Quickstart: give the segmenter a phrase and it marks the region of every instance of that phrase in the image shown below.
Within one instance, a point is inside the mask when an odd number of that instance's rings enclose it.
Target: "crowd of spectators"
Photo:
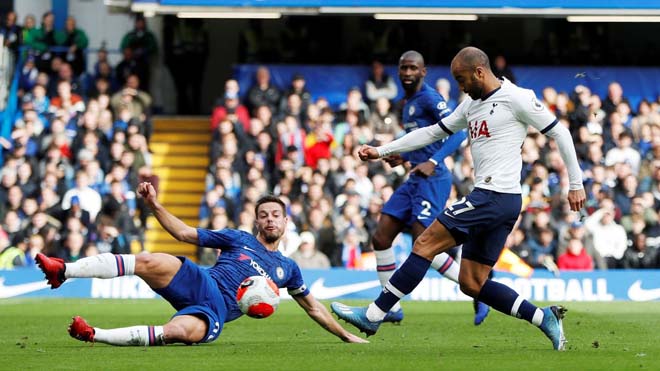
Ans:
[[[146,92],[149,58],[157,47],[142,18],[136,18],[135,27],[122,41],[123,61],[112,67],[103,48],[98,53],[98,62],[88,68],[84,60],[88,39],[69,16],[65,32],[53,30],[53,13],[47,12],[38,28],[34,16],[27,16],[20,27],[15,13],[9,13],[0,32],[5,36],[5,46],[26,59],[19,78],[19,108],[9,140],[0,140],[4,161],[0,173],[0,267],[34,264],[33,255],[39,251],[71,261],[100,252],[128,253],[131,240],[138,239],[146,215],[134,193],[138,180],[153,177],[149,149],[151,96]],[[384,144],[402,134],[395,77],[387,75],[379,62],[373,62],[371,76],[346,92],[346,100],[335,110],[322,96],[315,99],[305,87],[305,76],[297,74],[284,90],[272,83],[268,67],[259,67],[252,86],[240,86],[235,79],[227,80],[210,120],[210,164],[199,212],[199,226],[217,229],[229,227],[252,231],[254,202],[263,195],[271,192],[287,201],[290,222],[280,250],[308,269],[341,266],[353,269],[375,269],[370,241],[383,205],[408,174],[404,166],[392,168],[382,161],[360,162],[355,154],[361,144]],[[620,84],[612,81],[606,96],[600,97],[581,84],[566,93],[547,86],[541,100],[573,134],[588,196],[587,210],[581,215],[569,211],[564,197],[568,189],[567,173],[554,142],[531,129],[522,147],[523,165],[522,178],[524,206],[517,226],[505,244],[531,266],[556,271],[564,269],[660,268],[660,101],[642,101],[638,107],[631,107]],[[472,159],[466,143],[445,161],[454,178],[449,204],[461,198],[473,188]],[[450,94],[448,81],[442,79],[432,83],[454,108],[461,97]],[[212,264],[217,252],[200,248],[200,263]],[[495,69],[512,78],[513,74],[503,57]],[[410,249],[409,239],[398,239],[397,248]]]
[[[74,16],[68,16],[64,31],[54,29],[54,14],[46,11],[37,27],[35,17],[27,14],[22,25],[18,25],[16,13],[10,12],[6,16],[0,32],[4,37],[6,47],[25,63],[18,70],[18,105],[9,138],[0,138],[2,161],[0,173],[0,269],[34,265],[34,256],[39,252],[71,261],[103,252],[130,253],[132,241],[140,241],[146,215],[134,192],[139,180],[151,176],[151,155],[148,149],[151,97],[144,87],[145,61],[152,47],[142,19],[136,19],[136,29],[128,33],[122,42],[124,58],[116,67],[110,64],[105,48],[98,51],[98,62],[92,66],[86,63],[87,37],[84,30],[77,28]]]
[[[364,163],[357,160],[356,151],[360,145],[385,143],[402,134],[397,103],[390,100],[398,94],[393,78],[384,74],[381,63],[374,62],[369,79],[347,92],[345,101],[334,111],[323,97],[313,100],[305,87],[305,76],[295,75],[288,90],[281,90],[271,82],[268,67],[259,67],[252,86],[239,86],[236,80],[228,80],[211,118],[212,143],[206,195],[200,209],[201,226],[215,228],[232,227],[252,231],[253,217],[250,212],[259,196],[271,192],[285,199],[289,207],[290,224],[281,250],[306,267],[326,267],[326,258],[330,265],[359,269],[375,269],[370,240],[383,204],[407,175],[404,167],[392,168],[380,161]],[[582,270],[624,268],[660,268],[660,227],[658,220],[660,195],[660,101],[642,101],[638,107],[630,107],[619,83],[611,82],[607,96],[600,97],[581,84],[569,92],[559,92],[548,86],[540,98],[573,135],[588,194],[588,206],[583,214],[569,213],[565,198],[568,188],[567,174],[555,143],[531,128],[522,148],[523,162],[522,178],[524,205],[518,225],[507,241],[507,246],[531,266],[557,272],[564,269]],[[472,160],[469,149],[466,144],[445,162],[455,177],[449,203],[456,202],[473,188]],[[454,107],[460,97],[451,96],[448,81],[441,79],[434,86]],[[501,56],[495,70],[513,79],[513,73]]]

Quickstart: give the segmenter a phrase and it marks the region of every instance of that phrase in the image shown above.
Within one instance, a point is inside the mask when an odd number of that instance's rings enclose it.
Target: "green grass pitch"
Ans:
[[[660,303],[567,303],[569,311],[564,325],[569,343],[565,352],[553,352],[550,343],[539,330],[529,324],[492,311],[485,323],[478,327],[473,326],[471,302],[404,302],[406,318],[400,326],[385,323],[376,335],[369,338],[371,344],[345,344],[319,327],[292,301],[285,301],[271,318],[260,320],[244,317],[227,325],[219,339],[213,343],[193,346],[171,345],[164,347],[113,347],[102,344],[92,346],[70,338],[65,330],[72,315],[81,315],[95,326],[106,328],[146,324],[163,324],[174,311],[163,300],[100,300],[11,299],[0,301],[0,370],[215,370],[462,370],[605,370],[660,369]]]

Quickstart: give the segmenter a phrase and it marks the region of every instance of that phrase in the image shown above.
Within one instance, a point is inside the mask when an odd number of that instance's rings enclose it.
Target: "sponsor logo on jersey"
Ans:
[[[255,261],[254,260],[250,260],[250,266],[254,269],[262,276],[268,279],[272,280],[272,279],[268,273]]]
[[[238,260],[240,261],[244,261],[249,260],[249,265],[258,272],[258,274],[262,276],[271,280],[273,279],[270,276],[257,262],[247,255],[241,253],[239,256]],[[276,271],[276,273],[279,278],[280,274],[280,270],[281,270],[281,274],[283,278],[284,272],[282,268],[278,267]]]
[[[491,136],[489,132],[488,124],[486,120],[483,120],[480,122],[476,120],[468,123],[468,129],[469,135],[471,139],[476,139],[480,137],[489,137]]]

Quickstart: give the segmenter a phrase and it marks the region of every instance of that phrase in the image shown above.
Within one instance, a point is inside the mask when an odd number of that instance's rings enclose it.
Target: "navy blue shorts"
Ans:
[[[191,315],[204,319],[208,325],[207,335],[200,341],[201,343],[214,341],[221,333],[227,314],[225,301],[219,288],[208,272],[184,257],[178,257],[183,263],[181,267],[167,287],[154,290],[171,304],[178,311],[172,316]]]
[[[446,208],[436,219],[445,226],[458,244],[463,244],[462,257],[473,261],[492,266],[496,263],[508,236],[515,224],[520,213],[522,201],[520,194],[510,194],[475,188],[471,193],[462,199]]]
[[[418,175],[414,175],[395,190],[388,202],[383,206],[382,213],[389,215],[400,220],[410,227],[415,222],[421,223],[425,228],[429,226],[444,207],[450,193],[452,181],[451,175],[448,171],[442,174],[424,178]]]

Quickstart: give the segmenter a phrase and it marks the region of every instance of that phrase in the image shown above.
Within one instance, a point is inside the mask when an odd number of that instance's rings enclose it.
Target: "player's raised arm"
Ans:
[[[157,193],[153,186],[148,182],[143,182],[138,185],[137,193],[146,200],[145,201],[152,211],[159,222],[173,237],[179,241],[185,242],[197,245],[198,243],[198,234],[196,229],[187,225],[164,208],[157,200]]]
[[[359,337],[344,329],[332,316],[322,303],[315,299],[311,293],[304,296],[296,295],[292,296],[300,306],[305,310],[308,315],[322,327],[333,334],[343,340],[341,341],[352,343],[368,343],[368,341]]]

